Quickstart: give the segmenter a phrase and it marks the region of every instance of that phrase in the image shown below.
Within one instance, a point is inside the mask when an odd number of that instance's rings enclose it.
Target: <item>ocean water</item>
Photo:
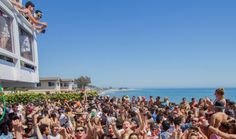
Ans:
[[[101,94],[103,95],[107,95],[111,97],[115,96],[117,97],[121,97],[125,95],[127,95],[131,98],[133,96],[146,96],[147,99],[149,99],[149,96],[153,96],[155,99],[157,96],[161,96],[162,101],[164,97],[168,97],[171,102],[180,103],[183,97],[186,97],[188,101],[191,101],[191,98],[197,98],[195,99],[205,98],[207,97],[213,100],[215,99],[215,98],[214,94],[215,90],[214,88],[195,88],[173,89],[156,89],[150,88],[148,89],[134,89],[123,91],[108,91],[104,93]],[[226,88],[225,91],[225,98],[234,101],[236,101],[236,88]]]

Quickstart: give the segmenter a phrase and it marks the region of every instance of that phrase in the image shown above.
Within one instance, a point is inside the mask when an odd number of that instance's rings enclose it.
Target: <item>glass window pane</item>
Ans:
[[[21,28],[19,28],[20,34],[20,46],[21,56],[31,61],[33,61],[32,46],[32,35],[31,35],[27,32],[25,31]]]
[[[4,11],[0,9],[0,48],[4,49],[8,51],[13,52],[12,42],[11,33],[11,28],[12,30],[11,23],[12,20],[11,19]]]
[[[48,86],[50,87],[55,86],[55,83],[53,82],[48,82]]]

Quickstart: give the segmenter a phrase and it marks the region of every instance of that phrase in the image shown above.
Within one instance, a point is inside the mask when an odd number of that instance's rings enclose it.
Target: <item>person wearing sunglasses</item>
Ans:
[[[87,134],[85,132],[85,128],[81,126],[77,127],[76,130],[75,135],[76,139],[87,139]]]
[[[34,17],[33,15],[35,8],[34,2],[33,4],[31,1],[29,1],[25,4],[25,8],[21,7],[19,7],[18,11],[19,9],[19,13],[20,12],[25,16],[27,20],[29,20],[30,23],[34,25],[41,26],[44,28],[45,28],[49,25],[45,22],[41,22]]]
[[[46,32],[45,28],[48,26],[43,25],[33,24],[33,26],[38,32],[39,33],[45,33]],[[34,16],[35,20],[40,21],[43,16],[43,12],[40,10],[36,10]]]

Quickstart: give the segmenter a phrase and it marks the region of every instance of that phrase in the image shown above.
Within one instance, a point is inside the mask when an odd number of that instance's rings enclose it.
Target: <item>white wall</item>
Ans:
[[[60,90],[60,86],[59,81],[40,81],[41,85],[41,86],[35,88],[38,89],[48,90],[52,90],[59,91]],[[51,82],[55,83],[55,86],[48,86],[48,83]]]
[[[65,89],[71,91],[73,90],[73,87],[74,83],[72,82],[61,82],[63,85],[62,87],[61,85],[61,89]],[[68,83],[70,85],[66,87],[65,86],[64,88],[64,83]]]
[[[13,44],[13,49],[14,49],[13,53],[10,52],[1,48],[0,49],[0,54],[6,56],[16,59],[16,63],[14,64],[10,64],[0,60],[0,80],[7,80],[20,82],[24,82],[35,83],[39,82],[38,60],[38,56],[36,36],[35,32],[31,29],[31,24],[16,10],[11,5],[8,0],[1,0],[0,3],[0,8],[7,12],[7,14],[13,18],[12,26]],[[33,35],[33,57],[34,61],[31,61],[20,56],[20,46],[18,24],[19,24],[28,32]],[[23,61],[35,67],[34,71],[24,68],[21,67],[21,61]]]

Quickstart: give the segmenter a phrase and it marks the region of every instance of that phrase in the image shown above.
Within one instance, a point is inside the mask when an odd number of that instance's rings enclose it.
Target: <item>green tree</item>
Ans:
[[[85,87],[89,85],[91,82],[91,78],[87,76],[82,76],[74,80],[75,84],[77,84],[77,87],[81,89],[85,89]]]

